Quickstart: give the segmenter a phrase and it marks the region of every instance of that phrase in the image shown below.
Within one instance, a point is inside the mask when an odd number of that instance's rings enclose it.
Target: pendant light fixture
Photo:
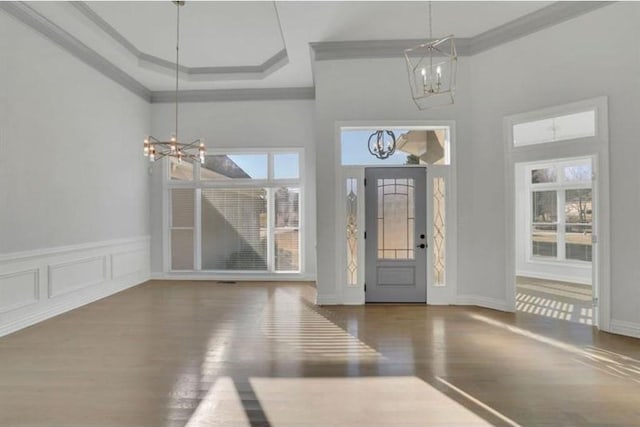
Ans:
[[[404,54],[406,61],[409,82],[412,98],[420,111],[433,107],[454,104],[457,66],[457,54],[453,35],[434,40],[432,24],[432,2],[428,1],[428,31],[429,39],[424,43],[405,50]]]
[[[172,1],[176,6],[176,23],[176,51],[175,96],[175,133],[171,135],[169,141],[164,141],[151,136],[147,136],[144,141],[144,155],[148,157],[151,162],[166,157],[170,157],[177,158],[179,163],[183,160],[199,161],[204,164],[206,151],[203,139],[197,139],[189,143],[181,143],[178,134],[179,126],[179,105],[178,101],[179,85],[179,55],[180,33],[180,8],[185,5],[185,1]]]
[[[369,152],[376,157],[380,159],[386,159],[392,155],[393,155],[396,149],[396,138],[394,132],[389,130],[377,130],[369,136],[368,145]]]

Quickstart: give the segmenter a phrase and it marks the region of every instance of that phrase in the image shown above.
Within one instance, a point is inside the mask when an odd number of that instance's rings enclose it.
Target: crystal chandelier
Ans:
[[[396,149],[396,138],[394,132],[389,130],[378,130],[370,135],[368,141],[368,149],[371,154],[380,159],[386,159],[394,153]]]
[[[404,50],[412,98],[420,111],[433,107],[454,104],[457,66],[457,54],[453,34],[434,41],[432,33],[432,8],[431,1],[429,1],[429,42]]]
[[[180,164],[183,159],[202,162],[204,164],[206,151],[203,139],[197,139],[189,143],[181,143],[178,138],[178,115],[179,65],[180,7],[184,5],[186,1],[172,1],[176,6],[177,13],[176,38],[176,68],[175,91],[175,133],[171,135],[169,141],[163,141],[151,136],[147,136],[144,140],[144,155],[148,157],[151,162],[166,157],[170,157],[177,158]]]

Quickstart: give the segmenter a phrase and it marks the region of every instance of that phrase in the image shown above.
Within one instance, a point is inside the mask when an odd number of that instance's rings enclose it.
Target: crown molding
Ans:
[[[289,62],[286,46],[261,64],[255,65],[221,66],[191,67],[182,65],[178,68],[182,78],[193,81],[236,80],[252,80],[263,79],[284,66]],[[176,63],[144,52],[139,49],[98,14],[84,1],[72,1],[71,3],[79,12],[137,59],[139,66],[168,75],[174,75],[176,68]]]
[[[544,29],[564,22],[602,7],[615,3],[611,1],[559,1],[545,7],[470,38],[455,38],[458,56],[471,56]],[[395,58],[404,56],[404,49],[424,43],[425,39],[406,39],[401,40],[342,41],[309,43],[315,61],[369,58]]]
[[[214,102],[258,101],[279,100],[311,100],[315,99],[315,87],[286,87],[284,88],[259,88],[237,89],[194,90],[178,92],[178,101],[183,103]],[[175,102],[175,91],[156,91],[151,93],[151,103],[171,103]]]
[[[140,97],[147,102],[151,100],[151,91],[135,79],[66,31],[23,2],[0,2],[0,9],[46,37],[50,40],[64,49],[83,62]]]
[[[390,58],[403,57],[405,49],[426,43],[426,39],[401,39],[399,40],[373,40],[351,41],[338,41],[310,43],[310,45],[316,61],[341,59],[380,58]],[[470,39],[466,38],[456,38],[455,41],[457,52],[459,56],[465,56],[469,54],[469,47]]]
[[[615,3],[615,1],[559,1],[533,12],[477,35],[471,38],[470,52],[471,56],[542,30],[562,23],[602,7]]]

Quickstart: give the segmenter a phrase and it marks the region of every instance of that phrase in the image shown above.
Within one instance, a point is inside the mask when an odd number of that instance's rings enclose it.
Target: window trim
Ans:
[[[545,147],[560,146],[575,143],[595,143],[597,144],[606,142],[608,129],[607,128],[607,97],[599,97],[566,104],[554,106],[512,115],[505,117],[503,122],[505,139],[507,142],[507,150],[510,152],[519,152],[535,150]],[[594,121],[595,134],[592,136],[529,144],[519,145],[514,145],[514,134],[513,129],[515,125],[569,115],[593,110],[595,114]]]
[[[562,264],[580,267],[591,267],[593,262],[566,258],[566,219],[564,215],[564,210],[566,202],[566,190],[591,189],[593,192],[593,163],[592,166],[592,179],[588,181],[565,181],[563,169],[568,166],[582,164],[589,159],[584,158],[566,159],[557,161],[534,163],[528,164],[525,169],[527,178],[525,188],[527,195],[526,222],[526,235],[527,241],[525,254],[528,262],[542,264]],[[557,220],[552,223],[541,223],[543,224],[556,225],[556,257],[537,256],[533,254],[532,227],[533,223],[532,214],[532,193],[540,191],[556,191],[556,208]],[[551,168],[556,168],[556,182],[548,183],[531,183],[531,172],[536,169]],[[593,237],[593,220],[589,224],[592,228]],[[594,202],[592,199],[592,209]]]
[[[163,274],[179,276],[187,275],[201,277],[245,277],[250,279],[271,277],[275,279],[289,276],[297,278],[305,275],[306,258],[305,247],[305,215],[306,185],[303,170],[305,151],[300,147],[280,147],[276,148],[225,148],[207,149],[207,155],[262,154],[267,154],[268,164],[268,174],[267,179],[251,179],[244,178],[228,180],[200,180],[200,162],[194,162],[194,179],[189,181],[171,180],[169,161],[162,161],[162,177],[163,219],[162,223],[163,249]],[[272,247],[275,243],[273,235],[274,229],[273,225],[274,219],[273,215],[268,215],[268,232],[271,236],[271,241],[267,250],[267,270],[202,270],[201,213],[201,190],[207,188],[266,188],[268,193],[267,204],[268,213],[275,209],[274,190],[282,187],[296,187],[299,192],[298,244],[299,250],[298,270],[293,271],[275,271],[275,251]],[[171,264],[171,190],[180,188],[195,190],[194,222],[194,270],[173,270]],[[298,179],[274,179],[274,166],[273,155],[282,153],[298,154]]]

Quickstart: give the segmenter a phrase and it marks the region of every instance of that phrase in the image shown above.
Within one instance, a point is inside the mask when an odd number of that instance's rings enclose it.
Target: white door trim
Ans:
[[[450,132],[449,165],[427,166],[427,187],[431,186],[432,170],[437,169],[437,176],[446,177],[447,192],[445,197],[447,233],[446,260],[446,287],[434,287],[428,282],[429,305],[445,305],[457,303],[457,192],[457,165],[456,120],[361,120],[359,121],[336,121],[334,128],[334,161],[336,176],[334,184],[336,227],[333,231],[335,238],[334,253],[335,251],[334,264],[337,271],[336,276],[337,281],[335,294],[326,296],[326,304],[346,304],[357,305],[364,304],[364,256],[359,261],[359,287],[347,287],[344,265],[345,243],[345,189],[345,179],[353,177],[359,178],[359,186],[364,178],[364,166],[341,166],[341,131],[346,128],[378,129],[387,128],[400,128],[405,129],[431,127],[448,127]],[[364,247],[364,186],[358,188],[363,197],[359,197],[358,211],[363,215],[358,220],[362,230],[359,234],[358,246],[359,254],[363,255]],[[432,230],[427,229],[427,237],[431,237]],[[427,201],[428,209],[431,202],[428,197]],[[375,167],[386,167],[383,165],[375,165]],[[388,165],[393,167],[398,165]]]
[[[598,328],[609,332],[611,320],[610,299],[610,236],[609,159],[608,101],[606,96],[505,117],[503,123],[504,127],[505,213],[506,224],[505,243],[505,279],[506,287],[505,294],[508,311],[515,311],[516,237],[516,226],[515,167],[516,163],[540,162],[556,159],[587,157],[593,157],[593,167],[597,180],[593,188],[596,212],[594,216],[593,233],[598,239],[593,251],[593,286],[598,288],[598,309],[599,317]],[[596,133],[593,137],[518,147],[513,146],[512,130],[514,124],[546,117],[556,114],[563,114],[593,108],[596,112]]]

